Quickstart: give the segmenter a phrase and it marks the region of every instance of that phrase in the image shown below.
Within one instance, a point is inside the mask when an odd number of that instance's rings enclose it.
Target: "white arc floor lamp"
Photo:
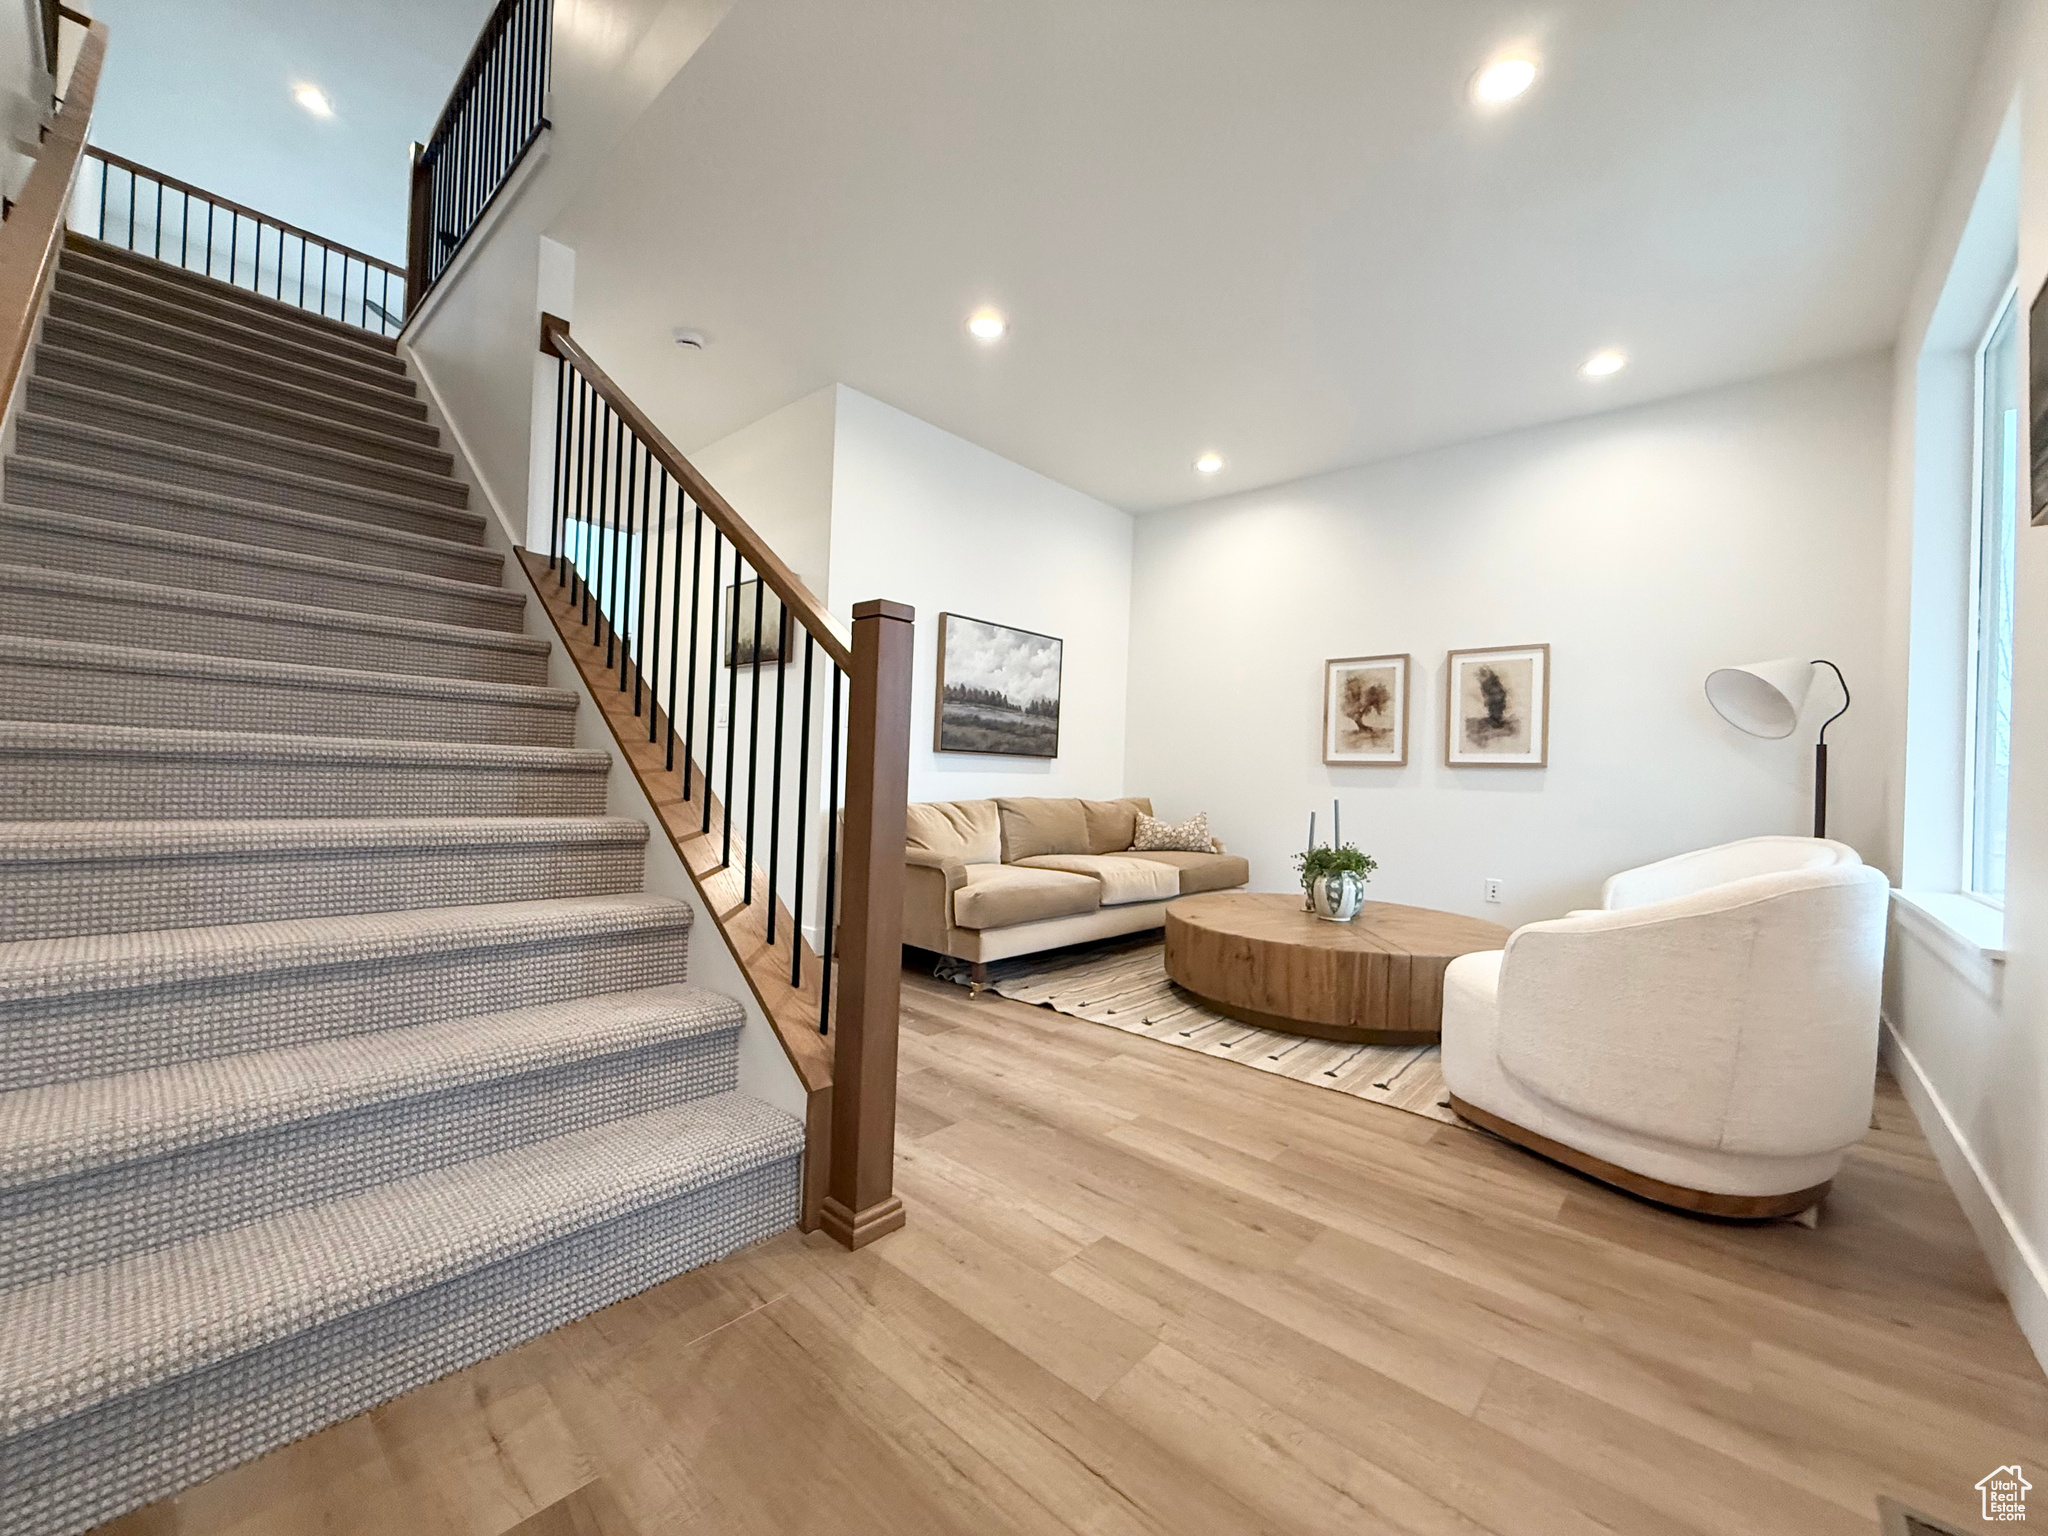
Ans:
[[[1706,699],[1723,718],[1742,731],[1761,738],[1780,739],[1793,733],[1819,667],[1833,671],[1843,692],[1843,705],[1822,724],[1815,751],[1813,836],[1825,837],[1827,793],[1827,728],[1850,708],[1850,694],[1840,669],[1832,660],[1786,658],[1716,669],[1705,680]]]

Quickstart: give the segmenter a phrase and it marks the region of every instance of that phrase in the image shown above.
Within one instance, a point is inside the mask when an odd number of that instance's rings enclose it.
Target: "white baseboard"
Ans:
[[[2048,1371],[2048,1266],[2029,1240],[1910,1049],[1887,1017],[1883,1022],[1883,1058],[1896,1077],[2011,1306],[2016,1319],[2044,1369]]]

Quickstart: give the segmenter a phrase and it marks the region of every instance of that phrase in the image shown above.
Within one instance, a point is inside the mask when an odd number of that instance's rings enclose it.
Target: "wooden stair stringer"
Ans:
[[[617,659],[607,665],[602,637],[593,638],[569,589],[558,584],[545,557],[520,546],[517,563],[603,718],[655,815],[700,896],[704,912],[716,924],[804,1090],[806,1131],[801,1228],[813,1232],[829,1181],[833,1060],[830,1039],[818,1031],[822,965],[784,902],[775,902],[778,942],[771,947],[767,938],[768,903],[763,894],[750,904],[744,899],[748,850],[738,829],[734,829],[732,863],[721,862],[725,810],[695,763],[682,756],[673,770],[666,765],[666,715],[655,707],[651,688],[642,690],[642,709],[655,711],[656,741],[648,741],[648,715],[634,712],[634,688],[619,689]],[[802,984],[793,987],[788,980],[791,942],[802,947]],[[752,871],[757,893],[766,892],[766,872],[757,864]],[[704,807],[712,809],[707,829]]]

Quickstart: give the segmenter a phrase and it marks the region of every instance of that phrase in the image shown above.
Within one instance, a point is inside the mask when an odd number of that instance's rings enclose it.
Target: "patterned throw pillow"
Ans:
[[[1140,812],[1137,816],[1132,851],[1170,851],[1211,852],[1211,842],[1206,813],[1200,813],[1181,823],[1173,824]]]

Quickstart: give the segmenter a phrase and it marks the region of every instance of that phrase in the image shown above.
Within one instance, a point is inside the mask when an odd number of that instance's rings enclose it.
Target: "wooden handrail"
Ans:
[[[353,259],[401,279],[407,276],[405,267],[371,255],[163,172],[94,145],[87,147],[86,154],[138,177],[147,178],[164,186],[325,248],[345,258]]]
[[[103,21],[90,21],[59,110],[21,195],[0,231],[0,334],[5,336],[4,374],[0,374],[0,410],[11,402],[62,247],[72,191],[86,148],[86,138],[108,40],[108,27]]]
[[[842,671],[854,675],[853,638],[820,601],[571,336],[570,322],[550,314],[542,315],[540,351],[569,361],[705,513],[783,602],[786,611],[811,634]]]

